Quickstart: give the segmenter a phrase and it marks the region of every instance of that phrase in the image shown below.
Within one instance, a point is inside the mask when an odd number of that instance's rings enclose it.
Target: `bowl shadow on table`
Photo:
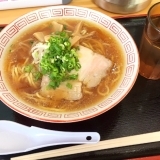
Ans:
[[[115,127],[119,116],[119,115],[121,104],[120,102],[118,105],[106,112],[94,118],[79,122],[69,123],[63,123],[65,124],[59,123],[51,123],[43,122],[31,119],[20,114],[15,112],[15,121],[21,124],[29,126],[35,126],[47,129],[55,130],[60,131],[64,131],[83,132],[98,132],[100,135],[101,141],[104,140],[109,139],[109,135],[111,134],[114,129],[114,125]],[[79,145],[77,144],[66,144],[62,145],[59,145],[46,147],[23,153],[17,154],[20,156],[26,154],[30,154],[39,152],[44,151],[52,150],[62,148],[71,146],[75,145]],[[11,156],[14,157],[14,155]]]
[[[68,123],[52,123],[44,122],[32,119],[19,114],[15,112],[15,121],[21,124],[29,126],[35,126],[47,129],[55,130],[60,131],[64,131],[83,132],[97,132],[100,134],[101,138],[101,140],[106,139],[107,137],[114,128],[118,119],[121,105],[121,103],[119,103],[119,104],[108,111],[102,114],[90,119],[78,122]]]

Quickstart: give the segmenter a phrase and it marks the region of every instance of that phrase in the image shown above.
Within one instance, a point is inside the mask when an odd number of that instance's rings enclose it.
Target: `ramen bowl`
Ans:
[[[138,74],[139,64],[139,60],[138,51],[134,41],[124,27],[115,20],[99,12],[89,9],[80,7],[68,6],[54,6],[33,11],[20,17],[12,22],[3,29],[0,34],[0,97],[2,102],[7,106],[16,112],[23,115],[36,120],[54,123],[68,123],[86,120],[100,115],[114,107],[129,93],[135,82]],[[92,81],[87,81],[84,86],[79,79],[80,75],[78,73],[78,80],[75,78],[79,85],[80,81],[80,87],[74,90],[82,99],[68,99],[61,99],[61,102],[58,101],[57,95],[69,96],[73,87],[72,83],[67,83],[66,86],[69,91],[55,92],[59,86],[55,89],[52,88],[53,94],[45,90],[48,94],[44,95],[41,88],[43,83],[37,83],[45,77],[50,77],[47,73],[43,75],[40,73],[41,76],[36,83],[32,78],[37,72],[33,72],[33,64],[31,61],[30,55],[34,56],[41,51],[32,48],[34,53],[31,53],[31,49],[27,48],[32,46],[34,42],[32,38],[27,36],[37,32],[49,33],[45,28],[47,26],[53,28],[50,24],[52,21],[60,24],[67,35],[69,35],[71,27],[74,31],[73,32],[78,35],[80,40],[73,44],[77,53],[72,55],[82,54],[77,62],[77,67],[80,62],[80,67],[76,70],[86,74],[84,78],[93,73],[88,71],[83,67],[89,65],[94,70],[99,69],[95,74],[89,77]],[[44,43],[43,38],[42,42],[35,43],[34,47],[40,45],[44,52],[46,46],[49,48],[47,44],[51,44],[49,40]],[[41,62],[37,65],[34,60],[34,70],[39,72],[39,66],[42,70],[42,66]],[[98,81],[96,77],[102,76],[96,87],[92,84]],[[48,58],[50,62],[55,63],[56,59]],[[56,35],[60,36],[61,31],[56,31]],[[99,95],[103,96],[99,100],[95,101]],[[112,79],[108,79],[113,72],[116,75],[112,75]],[[33,86],[37,84],[40,88],[40,89]],[[109,83],[111,84],[116,83],[110,88]],[[101,46],[103,43],[103,46],[98,49],[97,45]],[[67,103],[69,110],[65,109]],[[41,59],[46,57],[42,54]],[[98,54],[102,51],[104,55]],[[39,38],[34,36],[34,40]],[[89,43],[93,43],[90,47]],[[110,69],[106,69],[108,65]],[[82,23],[85,24],[83,27]],[[79,30],[78,33],[75,31]],[[70,37],[72,39],[73,35]],[[32,86],[36,88],[33,89]]]

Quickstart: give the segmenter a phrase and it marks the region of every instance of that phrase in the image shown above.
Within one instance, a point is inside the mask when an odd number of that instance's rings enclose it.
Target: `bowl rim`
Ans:
[[[88,11],[90,13],[94,13],[94,15],[97,15],[101,17],[104,17],[111,21],[111,23],[113,23],[115,24],[122,29],[123,32],[128,36],[133,48],[134,48],[134,54],[136,61],[135,61],[136,63],[133,76],[127,88],[123,94],[118,98],[118,100],[108,107],[97,112],[93,114],[76,118],[64,119],[53,119],[43,118],[36,115],[30,114],[30,112],[26,112],[24,113],[23,109],[22,111],[16,108],[6,101],[6,99],[2,96],[2,92],[0,90],[0,97],[1,101],[11,109],[19,113],[24,116],[37,120],[45,122],[58,123],[66,123],[77,122],[87,120],[91,118],[93,118],[102,114],[106,112],[115,106],[126,97],[126,96],[130,91],[135,83],[137,79],[139,71],[139,64],[140,66],[138,51],[136,44],[132,37],[126,29],[118,22],[114,19],[108,16],[103,13],[96,11],[92,9],[82,7],[67,5],[62,5],[58,6],[54,6],[46,7],[29,12],[21,16],[13,21],[4,28],[2,29],[0,33],[0,38],[3,32],[4,34],[10,26],[22,18],[26,16],[28,16],[35,13],[37,14],[39,12],[52,9],[58,9],[62,8],[64,12],[64,9],[72,9]],[[0,76],[0,80],[2,79],[3,82],[3,77],[1,78]],[[75,15],[71,17],[77,17]],[[41,19],[40,19],[36,21],[41,21]],[[1,60],[1,55],[0,57],[0,62]],[[1,66],[0,68],[0,73],[1,71]],[[11,92],[10,90],[7,91]],[[12,38],[11,36],[10,40]],[[1,47],[1,43],[0,45]],[[0,64],[2,64],[1,62]],[[5,85],[5,82],[4,83]],[[115,90],[116,92],[116,89]]]

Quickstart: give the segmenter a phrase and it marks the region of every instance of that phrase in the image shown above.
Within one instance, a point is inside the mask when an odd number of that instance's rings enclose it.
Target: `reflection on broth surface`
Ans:
[[[40,108],[59,112],[80,110],[92,106],[105,98],[111,94],[119,83],[124,72],[125,66],[123,56],[123,50],[115,37],[103,28],[90,22],[72,19],[61,19],[56,21],[50,20],[45,23],[44,22],[29,29],[18,37],[14,41],[8,51],[6,59],[6,65],[5,67],[8,84],[13,84],[15,85],[10,85],[11,89],[15,92],[17,96],[27,103]]]

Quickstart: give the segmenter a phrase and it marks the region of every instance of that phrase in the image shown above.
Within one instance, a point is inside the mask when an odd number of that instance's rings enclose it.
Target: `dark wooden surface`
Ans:
[[[32,125],[49,129],[65,131],[94,131],[99,132],[101,136],[101,140],[105,140],[115,138],[152,132],[160,131],[160,80],[148,80],[144,78],[139,75],[135,84],[132,89],[126,97],[116,106],[112,109],[105,113],[99,116],[86,121],[67,124],[54,124],[33,120],[23,116],[13,111],[6,106],[0,101],[0,120],[9,120],[13,121],[30,126]],[[118,148],[85,153],[54,158],[54,160],[71,160],[75,159],[100,160],[124,159],[136,157],[153,155],[160,154],[160,141],[155,143],[145,144]],[[117,19],[129,32],[132,36],[136,43],[138,48],[139,46],[145,21],[145,16],[140,18],[122,19]],[[70,145],[63,145],[59,146],[56,146],[39,149],[25,153],[17,154],[12,155],[0,156],[0,160],[8,160],[12,157],[23,155],[31,153],[35,153],[40,151],[44,151],[52,149],[64,147]]]

